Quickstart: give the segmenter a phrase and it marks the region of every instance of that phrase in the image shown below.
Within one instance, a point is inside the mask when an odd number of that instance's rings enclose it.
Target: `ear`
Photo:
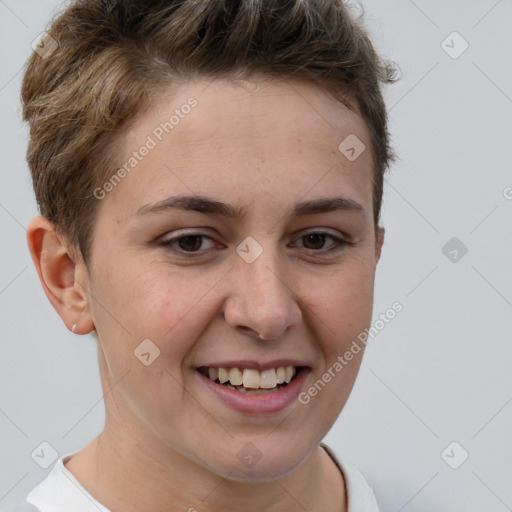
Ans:
[[[43,289],[49,300],[69,330],[79,334],[86,334],[95,329],[90,310],[89,291],[89,275],[80,253],[61,235],[57,232],[53,224],[46,217],[36,216],[29,224],[27,231],[27,243]]]
[[[375,232],[376,238],[375,253],[376,259],[376,263],[378,263],[379,259],[380,259],[382,247],[384,242],[385,229],[381,227],[377,227]]]

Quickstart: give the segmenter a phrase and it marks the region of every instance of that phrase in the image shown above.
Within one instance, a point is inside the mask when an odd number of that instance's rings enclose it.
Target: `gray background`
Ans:
[[[352,397],[325,442],[358,467],[373,486],[382,511],[500,512],[512,509],[511,377],[512,287],[511,259],[512,207],[511,138],[512,110],[512,4],[511,0],[451,1],[363,1],[367,26],[380,53],[401,65],[401,80],[385,91],[394,146],[400,158],[387,176],[383,212],[386,239],[376,281],[375,318],[398,300],[405,308],[370,342]],[[48,473],[33,461],[30,454],[45,440],[61,454],[79,449],[100,432],[105,418],[93,337],[79,337],[68,332],[44,295],[26,247],[25,227],[36,212],[25,156],[27,136],[20,119],[19,94],[22,67],[29,54],[31,41],[42,31],[59,3],[49,0],[0,0],[0,63],[1,160],[0,217],[2,249],[0,255],[1,354],[0,363],[0,508],[16,503]],[[457,59],[448,55],[440,44],[455,30],[470,46]],[[469,249],[454,263],[441,250],[455,236]],[[461,41],[450,37],[445,44],[453,54],[462,48]],[[459,461],[464,449],[470,456],[457,470],[447,465]],[[440,454],[453,441],[460,444],[444,458]]]

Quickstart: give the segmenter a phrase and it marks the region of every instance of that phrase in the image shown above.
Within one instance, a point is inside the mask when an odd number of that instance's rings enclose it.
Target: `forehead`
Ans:
[[[352,130],[366,136],[366,127],[361,117],[319,87],[307,82],[295,80],[277,81],[268,79],[264,81],[198,80],[190,82],[171,92],[160,94],[153,107],[143,115],[128,133],[127,142],[157,127],[161,123],[170,119],[175,111],[178,116],[174,116],[172,134],[177,143],[207,143],[217,139],[240,140],[250,143],[265,137],[295,139],[331,148],[342,133]],[[196,107],[189,109],[186,105],[192,102],[196,103]],[[326,140],[327,131],[333,136]],[[193,130],[186,130],[193,123]],[[188,117],[191,121],[185,122]]]
[[[133,154],[145,146],[149,147],[129,171],[129,175],[114,191],[111,198],[135,206],[145,202],[161,200],[171,192],[201,194],[215,196],[228,190],[248,193],[279,188],[282,193],[296,189],[298,194],[302,194],[323,176],[328,176],[315,188],[327,190],[344,182],[347,189],[364,201],[371,192],[372,161],[368,131],[361,117],[314,84],[297,81],[236,82],[224,80],[196,80],[161,94],[150,109],[138,116],[126,132],[122,145],[120,165],[134,158]],[[356,160],[351,161],[338,148],[345,139],[355,136],[367,147]],[[168,190],[174,187],[182,190]]]

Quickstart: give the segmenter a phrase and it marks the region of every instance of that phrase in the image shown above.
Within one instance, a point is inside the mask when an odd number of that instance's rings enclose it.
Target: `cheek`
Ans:
[[[368,260],[354,259],[349,263],[340,266],[338,270],[326,279],[309,294],[309,302],[315,314],[331,334],[328,351],[339,351],[371,323],[373,305],[374,270]]]
[[[310,297],[310,305],[317,330],[320,347],[323,354],[323,365],[317,368],[302,396],[302,402],[313,417],[321,418],[325,428],[320,434],[325,435],[330,427],[336,420],[347,401],[357,377],[364,352],[365,345],[358,340],[358,335],[370,325],[373,306],[373,285],[374,273],[369,266],[360,261],[359,264],[348,264],[327,280],[325,289],[322,294],[322,287],[317,287],[317,293]]]
[[[140,272],[134,266],[120,265],[103,271],[96,281],[102,284],[92,291],[95,297],[94,317],[108,369],[109,378],[116,387],[116,392],[138,417],[145,418],[155,425],[161,424],[172,430],[178,421],[173,415],[173,408],[191,406],[185,390],[188,383],[184,365],[188,353],[209,320],[211,312],[206,309],[208,302],[205,297],[219,279],[205,275],[200,279],[193,279],[184,271],[170,272],[168,267],[147,265],[147,270]],[[166,401],[166,406],[162,406],[162,396]],[[142,355],[149,353],[148,358]]]
[[[212,315],[211,300],[214,294],[214,288],[221,280],[223,274],[219,271],[198,273],[190,268],[173,269],[164,263],[150,263],[139,269],[126,263],[103,273],[101,289],[95,291],[106,307],[96,307],[96,312],[105,336],[101,338],[110,346],[110,340],[123,338],[123,351],[133,358],[133,351],[144,339],[149,339],[157,345],[170,367],[180,365],[183,357],[197,338]],[[119,353],[119,342],[111,350]]]

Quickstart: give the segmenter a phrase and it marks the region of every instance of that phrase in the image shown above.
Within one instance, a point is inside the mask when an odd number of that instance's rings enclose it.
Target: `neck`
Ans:
[[[142,445],[130,430],[113,430],[106,425],[104,431],[80,452],[67,460],[66,467],[95,499],[111,510],[155,512],[165,510],[212,512],[221,510],[225,512],[244,510],[258,510],[286,512],[299,510],[318,511],[332,510],[346,512],[345,488],[343,478],[331,459],[323,449],[317,446],[298,469],[279,479],[255,483],[238,482],[216,474],[193,462],[174,450],[153,444],[146,436]]]

